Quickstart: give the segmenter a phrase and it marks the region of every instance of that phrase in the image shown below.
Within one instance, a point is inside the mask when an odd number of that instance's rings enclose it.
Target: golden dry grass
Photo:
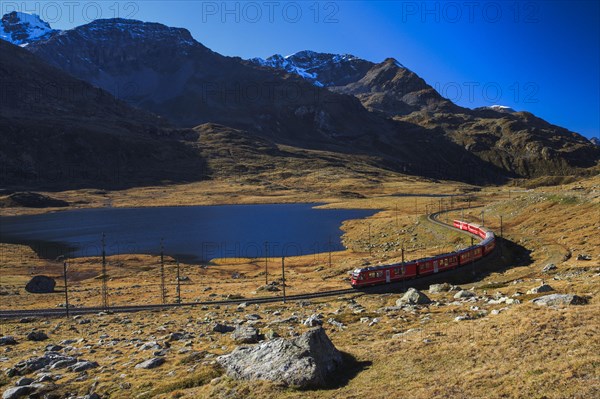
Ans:
[[[356,295],[354,300],[365,308],[358,314],[345,297],[313,301],[309,306],[295,303],[249,306],[245,313],[259,313],[264,317],[256,326],[263,332],[271,328],[287,337],[290,328],[301,333],[306,326],[269,324],[272,320],[296,313],[301,319],[317,312],[347,324],[344,331],[326,323],[325,328],[335,345],[355,359],[347,380],[340,380],[328,389],[301,391],[262,381],[251,382],[231,380],[214,363],[214,356],[231,351],[235,346],[229,336],[211,332],[211,322],[231,321],[244,315],[232,307],[197,307],[125,315],[83,316],[91,322],[84,325],[73,319],[37,320],[31,323],[3,321],[1,335],[14,335],[21,343],[2,355],[2,369],[40,352],[45,343],[28,342],[22,337],[34,327],[48,332],[53,343],[68,338],[83,338],[87,341],[73,344],[85,359],[98,361],[101,367],[88,371],[89,377],[75,382],[76,374],[64,372],[66,377],[58,382],[58,392],[86,393],[95,380],[97,392],[116,398],[152,397],[163,398],[225,397],[230,398],[435,398],[594,398],[600,395],[600,342],[598,335],[600,308],[600,178],[596,177],[559,186],[529,190],[489,187],[475,193],[475,203],[486,207],[464,211],[465,218],[477,221],[483,208],[486,224],[498,233],[501,215],[505,238],[529,251],[530,261],[519,262],[505,255],[494,260],[502,266],[461,285],[465,288],[473,288],[479,297],[489,297],[497,292],[519,299],[522,303],[490,305],[483,301],[453,303],[452,293],[430,294],[431,298],[443,304],[407,311],[383,312],[381,308],[393,305],[400,294]],[[347,271],[359,265],[397,260],[403,244],[410,259],[467,244],[465,239],[428,223],[422,216],[426,208],[439,207],[439,199],[416,198],[391,196],[398,193],[433,192],[463,193],[473,188],[461,185],[406,181],[385,181],[365,189],[357,182],[339,187],[368,197],[363,199],[312,197],[308,194],[299,195],[239,196],[239,202],[324,201],[327,207],[356,207],[382,210],[369,219],[343,223],[345,251],[333,254],[333,268],[327,268],[327,254],[288,259],[289,293],[346,287]],[[248,297],[264,294],[255,290],[265,283],[261,261],[222,259],[205,269],[183,264],[182,274],[190,277],[191,283],[183,286],[183,300],[210,299],[210,293],[239,294]],[[61,293],[43,296],[27,294],[21,288],[33,271],[61,276],[60,264],[39,260],[28,248],[3,244],[1,278],[3,308],[54,306],[63,301]],[[127,255],[109,258],[111,303],[159,302],[158,258],[149,256]],[[102,195],[120,206],[171,204],[177,197],[182,204],[217,203],[229,196],[215,184],[210,195],[197,195],[210,189],[200,184],[182,187],[168,187],[161,197],[158,188]],[[111,342],[111,338],[136,338],[162,341],[169,332],[192,331],[191,343],[173,342],[166,364],[155,370],[135,370],[132,365],[151,356],[128,341]],[[72,268],[79,272],[70,283],[75,305],[98,304],[99,280],[99,259],[75,259]],[[589,298],[589,304],[555,309],[532,305],[526,292],[544,281],[560,293],[572,293]],[[63,199],[88,196],[84,193],[73,192],[52,194]],[[540,271],[549,262],[557,264],[557,270],[549,274]],[[173,300],[173,269],[170,265],[169,300]],[[381,319],[372,326],[360,321],[364,317]],[[475,319],[457,322],[455,316],[469,314]],[[592,261],[577,260],[578,254],[591,254]],[[90,205],[101,206],[103,202],[90,196]],[[414,328],[421,330],[396,337],[392,336]],[[181,349],[201,352],[192,358]],[[233,272],[242,273],[243,279],[231,279]],[[5,378],[3,384],[13,383],[16,378]],[[459,210],[448,217],[464,216]],[[371,237],[366,237],[368,223],[371,227]],[[274,268],[272,279],[279,278]]]

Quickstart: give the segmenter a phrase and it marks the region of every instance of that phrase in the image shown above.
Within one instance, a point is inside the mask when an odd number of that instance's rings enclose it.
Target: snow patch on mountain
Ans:
[[[513,113],[517,111],[512,108],[507,106],[501,105],[494,105],[490,106],[487,106],[482,108],[494,110],[495,111],[509,113]]]
[[[38,15],[14,11],[4,15],[1,20],[0,33],[0,39],[10,42],[10,43],[24,47],[33,42],[47,39],[58,31],[51,28],[49,24],[41,19]]]

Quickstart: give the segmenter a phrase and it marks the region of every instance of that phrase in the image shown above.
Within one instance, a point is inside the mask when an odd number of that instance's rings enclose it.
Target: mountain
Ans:
[[[272,56],[266,59],[258,58],[249,59],[249,62],[257,65],[282,70],[299,76],[307,80],[320,87],[342,86],[358,80],[364,76],[369,69],[373,66],[372,62],[364,60],[349,54],[339,55],[340,54],[320,53],[312,51],[306,50],[284,57],[278,54]]]
[[[595,145],[598,146],[600,146],[600,138],[598,137],[594,137],[590,139],[590,142]]]
[[[442,134],[454,143],[462,147],[482,160],[503,169],[508,175],[526,177],[548,174],[562,174],[573,173],[575,169],[594,166],[600,158],[600,153],[581,135],[551,124],[526,112],[518,112],[509,107],[500,105],[470,109],[458,106],[442,96],[415,73],[393,58],[389,58],[378,64],[363,61],[363,65],[370,68],[364,72],[337,77],[338,84],[328,85],[331,91],[356,96],[367,109],[398,121],[408,122]],[[335,70],[335,60],[345,57],[311,52],[300,52],[302,63],[294,62],[294,55],[285,58],[273,56],[263,62],[251,61],[261,65],[285,70],[289,73],[294,73],[312,82],[319,81],[317,73],[324,65]],[[357,62],[356,57],[350,57],[353,62]],[[306,73],[296,72],[299,68]]]
[[[37,186],[53,188],[90,187],[125,187],[162,181],[183,181],[200,179],[207,172],[205,162],[191,149],[184,144],[185,139],[194,139],[198,133],[188,130],[170,128],[164,120],[146,112],[134,108],[116,99],[108,93],[46,64],[24,49],[0,40],[0,83],[3,88],[0,100],[0,178],[2,186]]]
[[[0,23],[0,39],[4,40],[16,45],[25,46],[36,41],[45,40],[60,32],[52,29],[48,23],[44,21],[37,15],[14,11],[3,16]]]
[[[456,105],[444,98],[414,72],[392,58],[377,64],[348,55],[327,54],[304,51],[288,57],[274,56],[267,60],[246,61],[236,57],[224,57],[194,40],[188,30],[121,18],[95,21],[30,44],[26,48],[46,62],[107,91],[131,105],[162,116],[178,126],[188,128],[200,125],[220,126],[277,144],[314,151],[327,151],[369,158],[374,165],[390,170],[433,177],[474,181],[499,181],[507,177],[526,177],[544,174],[560,174],[595,164],[600,158],[597,148],[577,134],[547,123],[532,115],[493,108],[470,110]]]

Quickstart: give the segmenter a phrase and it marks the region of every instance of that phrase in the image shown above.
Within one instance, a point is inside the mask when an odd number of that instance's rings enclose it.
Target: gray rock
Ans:
[[[557,268],[556,264],[550,263],[548,264],[542,268],[542,272],[547,273],[553,270],[556,270]]]
[[[69,356],[65,356],[55,352],[46,352],[43,356],[39,357],[35,357],[19,362],[13,366],[17,374],[22,375],[39,370],[45,367],[52,367],[60,362],[64,362],[65,366],[66,367],[77,362],[76,358]]]
[[[443,283],[441,284],[434,284],[429,286],[429,293],[435,293],[448,292],[453,287],[449,284],[447,283]]]
[[[232,339],[237,343],[257,343],[259,339],[258,332],[256,328],[249,326],[238,325],[232,335]]]
[[[58,352],[62,350],[63,348],[63,346],[52,344],[50,344],[46,346],[45,349],[46,352]]]
[[[322,328],[317,328],[291,340],[280,338],[265,342],[252,347],[238,347],[229,355],[220,356],[217,360],[226,370],[228,375],[234,378],[250,380],[268,380],[288,386],[307,387],[317,387],[325,385],[330,375],[342,365],[342,356],[329,339]]]
[[[413,305],[420,304],[418,305],[428,304],[432,302],[426,295],[415,289],[411,287],[407,291],[401,298],[396,301],[396,306],[400,306],[408,304]]]
[[[473,292],[465,290],[460,290],[454,295],[454,299],[469,298],[475,296],[475,295]]]
[[[259,320],[263,318],[260,315],[256,314],[248,314],[244,317],[248,320]]]
[[[554,291],[554,290],[550,285],[546,284],[543,284],[538,287],[536,287],[528,291],[527,294],[534,294],[548,292]]]
[[[155,341],[145,342],[142,346],[140,346],[139,350],[158,350],[163,349],[162,345]]]
[[[305,325],[310,327],[314,327],[319,326],[323,324],[322,317],[322,315],[318,314],[312,314],[311,316],[306,319],[303,323]]]
[[[42,331],[33,331],[29,333],[28,333],[26,337],[27,340],[34,341],[41,341],[46,340],[48,339],[48,335]]]
[[[17,342],[13,336],[2,336],[4,337],[0,337],[0,346],[11,345],[16,345],[17,343]]]
[[[541,306],[550,306],[573,305],[582,305],[588,302],[586,298],[571,294],[550,294],[532,300],[531,302]]]
[[[583,260],[587,261],[592,260],[592,256],[587,254],[580,254],[575,258],[578,260]]]
[[[2,399],[17,399],[28,395],[34,392],[36,389],[30,385],[26,385],[28,386],[20,386],[12,388],[7,389],[2,395]]]
[[[165,359],[162,357],[156,357],[158,358],[153,358],[142,362],[136,365],[135,368],[147,369],[151,369],[156,368],[160,366],[165,363]]]
[[[21,377],[15,384],[15,386],[24,386],[31,385],[34,381],[33,379],[26,377]]]
[[[272,340],[279,337],[279,334],[273,330],[269,329],[264,334],[265,338],[269,340]]]
[[[234,327],[225,325],[223,324],[218,323],[214,325],[212,330],[215,332],[224,333],[226,333],[234,331],[235,329]]]
[[[35,276],[26,284],[25,289],[27,292],[34,293],[53,293],[55,288],[56,284],[55,280],[47,276]]]
[[[80,361],[69,367],[70,370],[74,372],[80,372],[88,370],[94,368],[98,367],[98,363],[97,362],[87,361]]]

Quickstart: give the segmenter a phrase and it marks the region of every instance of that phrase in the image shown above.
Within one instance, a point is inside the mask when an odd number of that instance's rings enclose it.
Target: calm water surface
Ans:
[[[0,217],[0,241],[30,245],[41,257],[53,259],[62,254],[73,257],[100,256],[102,249],[102,235],[105,234],[105,247],[107,255],[124,254],[159,254],[162,238],[165,254],[190,262],[203,262],[216,258],[263,257],[267,251],[269,256],[286,256],[303,255],[342,249],[340,227],[344,220],[365,218],[376,212],[371,210],[349,210],[313,209],[317,204],[272,204],[268,205],[238,205],[140,208],[119,208],[76,210],[38,215]]]

